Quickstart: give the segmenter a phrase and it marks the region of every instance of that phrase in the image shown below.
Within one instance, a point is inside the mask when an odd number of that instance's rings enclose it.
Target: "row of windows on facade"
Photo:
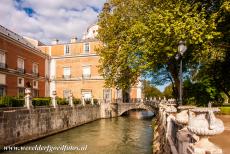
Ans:
[[[83,68],[82,71],[82,77],[90,77],[91,75],[91,66],[89,65],[81,67]],[[71,76],[71,68],[69,67],[64,67],[63,70],[63,77],[66,78],[70,78]]]
[[[19,97],[22,96],[26,95],[25,94],[25,88],[21,87],[18,87],[18,92],[17,92]],[[6,93],[6,87],[2,86],[0,86],[0,98],[2,96],[6,96],[7,94],[6,95],[7,91]],[[32,92],[32,96],[35,97],[39,97],[39,90],[37,89],[33,89]]]
[[[18,96],[23,96],[25,93],[25,83],[24,78],[20,77],[18,77],[17,80]],[[0,77],[1,86],[0,87],[0,96],[5,96],[6,94],[6,89],[7,89],[5,85],[6,81],[4,80],[6,80],[6,76],[1,74]],[[33,88],[33,96],[37,97],[38,95],[39,97],[38,93],[39,89],[38,91],[38,82],[37,80],[33,80],[33,84],[32,82],[33,85],[29,85]]]
[[[24,67],[24,63],[25,63],[23,58],[19,57],[18,56],[17,63],[17,68],[19,72],[23,73],[25,72]],[[5,52],[0,52],[0,68],[6,68],[6,56]],[[33,63],[32,69],[32,73],[38,75],[38,67],[39,67],[37,63]]]
[[[89,100],[93,98],[92,91],[93,90],[88,89],[87,91],[85,88],[85,90],[81,92],[82,97],[86,100]],[[104,89],[103,90],[103,99],[107,100],[111,100],[112,96],[112,90],[108,88]],[[68,98],[70,96],[71,92],[71,90],[69,90],[65,89],[64,91],[63,89],[63,98]]]
[[[90,47],[89,43],[84,43],[83,45],[83,49],[84,53],[88,54],[90,51]],[[70,45],[65,45],[64,48],[64,55],[70,55]]]

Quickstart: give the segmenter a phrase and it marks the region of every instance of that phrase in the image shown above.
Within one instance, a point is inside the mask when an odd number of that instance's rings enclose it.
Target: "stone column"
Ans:
[[[82,95],[82,105],[85,106],[85,102],[84,95]]]
[[[52,98],[51,96],[52,101],[52,105],[55,109],[57,107],[56,96],[56,91],[53,91],[52,94]]]
[[[27,107],[27,109],[31,109],[33,107],[32,102],[31,89],[32,88],[26,88],[25,91],[26,96],[25,97],[25,107]]]
[[[74,107],[73,100],[73,96],[72,91],[69,96],[69,105],[72,107]]]
[[[91,104],[94,105],[93,96],[91,98]]]

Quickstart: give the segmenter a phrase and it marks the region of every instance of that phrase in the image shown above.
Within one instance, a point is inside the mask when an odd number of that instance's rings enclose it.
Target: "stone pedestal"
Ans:
[[[223,154],[222,149],[221,149],[212,143],[208,140],[208,137],[214,135],[221,133],[224,131],[224,126],[223,122],[219,119],[215,118],[215,116],[213,112],[216,110],[212,108],[198,108],[196,109],[191,110],[196,113],[196,117],[192,118],[189,122],[188,126],[188,130],[192,133],[193,133],[199,136],[200,138],[200,140],[194,144],[190,144],[190,145],[187,150],[188,154]]]
[[[92,96],[91,100],[91,104],[94,105],[93,96]]]
[[[26,93],[25,98],[25,106],[27,109],[31,109],[33,107],[32,102],[31,89],[30,88],[26,88],[25,91],[25,95]]]
[[[82,97],[82,105],[85,106],[86,105],[84,95]]]
[[[52,94],[52,98],[51,96],[52,101],[52,105],[55,109],[57,106],[56,95],[56,91],[53,91]]]
[[[72,107],[74,107],[73,100],[73,95],[74,94],[70,93],[69,100],[69,105]]]

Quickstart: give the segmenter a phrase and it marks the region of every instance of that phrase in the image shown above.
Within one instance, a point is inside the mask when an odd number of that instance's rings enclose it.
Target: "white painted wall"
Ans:
[[[50,81],[51,79],[50,86],[50,93],[49,91],[50,95],[51,96],[52,96],[52,92],[55,91],[56,91],[56,83],[55,79],[56,75],[56,60],[55,59],[51,59],[50,62]]]
[[[137,85],[137,98],[141,99],[142,97],[142,82],[140,80]]]

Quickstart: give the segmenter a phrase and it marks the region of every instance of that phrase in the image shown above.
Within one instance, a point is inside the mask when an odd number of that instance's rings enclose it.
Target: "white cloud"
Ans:
[[[87,27],[97,21],[98,12],[94,9],[102,9],[103,3],[107,0],[16,0],[1,0],[0,9],[0,18],[1,16],[0,24],[9,29],[21,35],[31,37],[42,41],[46,43],[50,43],[54,39],[58,39],[64,42],[68,42],[71,37],[76,36],[81,39],[82,34],[86,31]],[[28,14],[22,8],[31,8],[36,13],[29,17]]]

